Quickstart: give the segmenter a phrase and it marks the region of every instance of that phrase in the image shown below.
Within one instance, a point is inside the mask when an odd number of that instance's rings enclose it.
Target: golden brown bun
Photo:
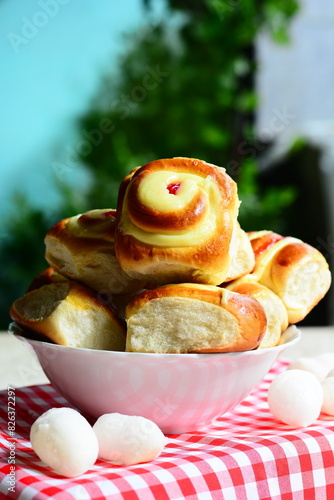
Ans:
[[[270,231],[251,232],[249,236],[253,248],[256,262],[253,273],[255,279],[272,290],[281,298],[288,312],[289,323],[295,323],[302,320],[326,294],[331,284],[331,272],[324,256],[315,248],[296,238],[280,236]]]
[[[231,259],[230,264],[225,282],[235,280],[249,273],[253,270],[255,263],[255,258],[252,246],[246,232],[242,230],[238,222],[237,221],[235,228],[232,238],[230,252]]]
[[[50,229],[45,238],[46,251],[45,257],[50,266],[63,275],[86,285],[100,293],[101,297],[111,294],[125,294],[134,292],[143,288],[144,281],[135,280],[126,274],[119,265],[115,255],[114,241],[115,221],[115,211],[108,209],[103,210],[93,210],[77,216],[61,220]]]
[[[96,298],[96,294],[86,287],[70,280],[61,282],[44,285],[24,295],[13,303],[10,310],[11,318],[20,325],[43,335],[55,343],[66,346],[96,349],[121,351],[125,349],[125,328],[120,321],[108,307],[100,303]]]
[[[251,274],[241,278],[228,284],[226,288],[232,291],[242,294],[250,296],[259,301],[265,311],[267,319],[267,328],[259,346],[261,348],[266,348],[278,345],[281,337],[281,333],[288,327],[288,316],[287,311],[281,299],[270,289],[254,280]]]
[[[236,184],[226,173],[224,169],[196,159],[184,158],[173,158],[154,161],[136,169],[124,179],[120,187],[117,211],[117,224],[115,236],[116,256],[121,266],[127,273],[135,278],[146,278],[152,286],[174,283],[186,282],[205,283],[217,285],[226,279],[230,264],[230,245],[237,218],[239,204]]]
[[[100,303],[104,304],[111,308],[118,317],[124,322],[125,318],[125,309],[127,305],[130,301],[136,294],[135,293],[118,295],[109,294],[105,294],[99,293],[97,297]],[[40,287],[47,284],[54,283],[61,281],[68,281],[69,279],[52,268],[50,267],[45,270],[37,275],[32,281],[28,288],[27,292],[31,291]]]
[[[136,352],[189,353],[229,352],[250,350],[258,347],[264,334],[266,326],[266,315],[264,309],[258,301],[246,295],[242,295],[214,286],[191,284],[186,283],[166,286],[153,290],[143,292],[134,298],[126,308],[127,332],[126,350]]]

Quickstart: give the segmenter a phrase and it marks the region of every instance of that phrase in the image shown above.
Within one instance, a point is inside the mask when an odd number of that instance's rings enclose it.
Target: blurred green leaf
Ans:
[[[283,225],[282,214],[292,201],[294,194],[292,188],[285,186],[262,191],[259,184],[257,163],[258,149],[247,146],[253,133],[254,112],[258,103],[254,85],[256,66],[254,39],[261,30],[268,30],[279,43],[288,40],[288,25],[297,8],[294,0],[230,0],[167,0],[169,13],[161,23],[152,24],[148,16],[148,24],[123,38],[124,49],[117,68],[104,75],[91,105],[78,122],[78,132],[91,138],[91,147],[80,159],[91,174],[91,182],[85,191],[76,191],[64,181],[55,181],[62,199],[59,209],[47,214],[30,206],[22,195],[16,198],[13,217],[6,223],[1,240],[0,257],[3,264],[0,268],[2,291],[0,309],[2,328],[6,328],[9,308],[12,301],[23,293],[34,275],[46,267],[43,242],[46,231],[58,220],[93,208],[112,208],[116,206],[119,183],[132,168],[158,158],[181,156],[197,157],[226,168],[238,181],[241,203],[240,212],[241,223],[245,228],[253,229],[267,225],[276,229]],[[145,0],[144,4],[149,8],[153,1]]]

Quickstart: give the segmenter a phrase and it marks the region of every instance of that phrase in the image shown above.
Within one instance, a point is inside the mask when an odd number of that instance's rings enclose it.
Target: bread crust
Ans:
[[[168,299],[186,299],[191,302],[191,306],[195,312],[199,302],[210,304],[227,312],[230,318],[233,318],[233,326],[236,332],[232,339],[224,340],[221,345],[205,345],[195,348],[189,347],[186,352],[208,353],[211,352],[234,352],[254,349],[258,347],[264,334],[267,320],[265,312],[261,304],[256,300],[251,297],[232,292],[228,290],[214,286],[210,286],[195,284],[185,284],[167,285],[154,290],[150,290],[143,292],[134,298],[129,304],[126,309],[126,319],[128,324],[127,341],[127,350],[133,350],[133,345],[130,337],[137,334],[135,327],[133,329],[132,320],[139,312],[144,311],[145,306],[149,303],[154,304],[154,301]],[[144,334],[155,336],[154,326]],[[174,348],[175,350],[167,352],[185,352],[180,349]],[[190,336],[193,325],[189,324],[188,327]],[[215,308],[210,308],[210,314],[215,314]],[[173,322],[172,314],[169,321]],[[175,324],[176,330],[179,325]]]
[[[239,200],[238,202],[236,183],[220,168],[196,159],[182,158],[174,158],[154,161],[137,169],[124,179],[120,187],[117,209],[117,220],[115,238],[116,256],[122,268],[130,275],[137,278],[144,275],[153,286],[171,283],[187,282],[219,284],[226,279],[230,261],[229,249],[238,212]],[[208,196],[202,189],[198,189],[182,209],[161,211],[151,207],[149,202],[144,204],[138,194],[140,186],[150,174],[160,172],[169,172],[177,176],[187,174],[196,175],[198,179],[208,179],[210,193],[216,190],[217,196],[211,196],[216,206],[210,205]],[[132,233],[134,228],[139,229],[149,239],[152,233],[159,235],[181,234],[195,232],[204,225],[208,213],[214,213],[215,227],[199,244],[156,244],[141,240]]]

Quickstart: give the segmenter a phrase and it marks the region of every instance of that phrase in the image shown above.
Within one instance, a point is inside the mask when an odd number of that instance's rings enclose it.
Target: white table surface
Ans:
[[[0,390],[5,390],[8,386],[19,387],[42,384],[49,382],[42,370],[36,357],[32,351],[20,341],[7,332],[0,332]],[[284,351],[281,356],[290,360],[295,359],[301,356],[314,356],[326,352],[334,352],[334,326],[328,327],[300,327],[302,333],[300,341],[298,343]]]

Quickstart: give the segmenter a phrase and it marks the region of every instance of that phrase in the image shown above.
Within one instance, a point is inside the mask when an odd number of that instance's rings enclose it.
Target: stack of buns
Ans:
[[[239,202],[236,183],[227,174],[224,169],[197,159],[185,158],[173,158],[154,161],[133,170],[120,184],[117,208],[92,210],[60,221],[52,227],[45,237],[46,252],[45,257],[50,267],[33,279],[27,293],[11,305],[11,317],[22,326],[41,333],[48,339],[59,344],[80,347],[154,353],[192,353],[229,352],[272,347],[280,342],[281,335],[288,325],[302,320],[325,295],[331,285],[331,274],[325,258],[318,250],[296,238],[286,237],[267,231],[246,233],[238,223]]]

